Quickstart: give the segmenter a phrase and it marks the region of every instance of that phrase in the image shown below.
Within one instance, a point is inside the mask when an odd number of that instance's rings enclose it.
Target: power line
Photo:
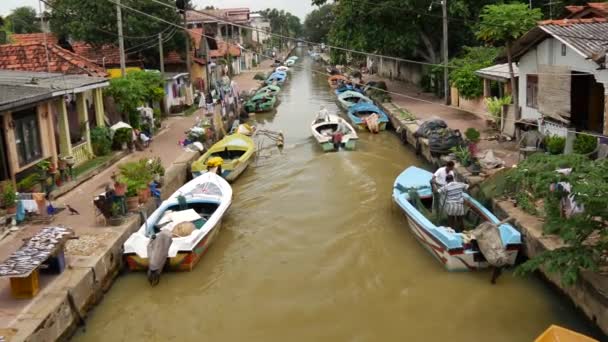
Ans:
[[[155,38],[137,45],[130,47],[125,50],[125,53],[132,53],[131,51],[137,50],[140,46],[150,45],[149,47],[141,49],[143,50],[147,49],[147,48],[155,46],[159,44],[158,39],[158,33]],[[167,35],[168,39],[163,39],[164,42],[166,42],[172,38],[178,30],[172,27],[172,31]],[[165,29],[163,32],[166,31]],[[170,25],[169,28],[171,28]]]
[[[122,4],[118,4],[112,0],[106,0],[108,1],[130,10],[159,21],[164,22],[188,32],[218,41],[216,37],[209,36],[183,27],[163,19]],[[370,88],[398,96],[421,102],[443,107],[454,110],[455,108],[448,105],[442,104],[408,95],[390,91],[371,86]],[[583,132],[579,132],[571,130],[567,130],[565,131],[577,135],[586,135],[598,138],[604,138],[605,136],[598,134]],[[330,74],[311,69],[305,68],[301,66],[293,65],[298,68],[310,71],[327,76],[331,76]],[[470,112],[470,113],[484,117],[495,119],[494,117],[486,113]],[[247,51],[255,52],[255,51],[242,47],[237,44],[227,42],[227,44],[239,47],[241,49]],[[531,126],[535,126],[540,128],[540,124],[526,123]],[[516,124],[518,120],[511,120],[503,119],[506,122],[511,121]],[[270,58],[270,56],[264,55],[265,57]]]
[[[220,22],[238,27],[245,28],[249,30],[260,32],[281,38],[289,39],[293,41],[302,42],[312,45],[319,45],[324,44],[309,41],[302,39],[270,32],[270,33],[263,30],[233,22],[212,14],[197,10],[189,10],[201,15],[213,18]],[[402,62],[430,66],[435,67],[446,68],[443,64],[432,63],[384,55],[360,51],[326,44],[324,45],[331,49],[339,50],[352,53],[360,54],[377,58],[387,59]],[[571,76],[579,76],[578,74],[540,73],[535,73],[535,75]],[[157,0],[149,0],[156,3],[157,3],[166,7],[176,9],[175,7]],[[509,71],[492,71],[501,74],[510,75]],[[568,37],[586,39],[588,39],[583,37],[562,35],[560,37]],[[458,69],[458,67],[452,66],[448,66],[449,69]],[[608,39],[602,39],[600,40],[608,42]],[[408,11],[402,8],[394,8]],[[441,16],[434,16],[440,18],[444,18]],[[366,1],[364,0],[356,0],[359,1]],[[448,16],[448,21],[450,20]]]

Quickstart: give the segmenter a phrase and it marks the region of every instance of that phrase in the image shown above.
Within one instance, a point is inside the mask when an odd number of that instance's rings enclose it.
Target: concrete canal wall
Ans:
[[[577,283],[569,287],[562,285],[559,274],[549,273],[543,270],[541,272],[544,278],[569,298],[574,304],[578,308],[605,333],[608,334],[608,276],[590,272],[583,272]],[[524,243],[524,252],[527,257],[531,258],[545,251],[554,250],[563,246],[563,241],[558,237],[553,235],[543,236],[543,222],[537,218],[526,213],[509,202],[505,201],[494,201],[493,205],[495,213],[501,218],[514,217],[514,226],[521,232]],[[379,106],[387,113],[396,132],[404,143],[412,146],[420,156],[437,167],[442,162],[431,154],[428,139],[417,138],[413,135],[418,129],[419,125],[414,121],[410,121],[403,119],[398,108],[390,103],[384,103]],[[457,165],[456,170],[457,176],[471,185],[480,184],[485,178],[478,176],[474,176],[463,167]]]
[[[68,268],[56,279],[39,293],[28,309],[27,314],[19,317],[13,326],[14,330],[2,334],[10,336],[10,341],[47,341],[66,340],[72,335],[79,324],[83,323],[84,317],[89,310],[102,299],[104,294],[111,286],[123,266],[122,247],[127,238],[141,226],[140,215],[133,215],[121,226],[111,228],[111,232],[106,234],[106,238],[101,246],[97,247],[94,254],[89,256],[68,256]],[[201,155],[196,152],[183,152],[165,171],[165,184],[162,189],[162,194],[165,199],[184,184],[187,178],[191,163]],[[155,209],[155,205],[150,202],[145,206],[149,214]]]

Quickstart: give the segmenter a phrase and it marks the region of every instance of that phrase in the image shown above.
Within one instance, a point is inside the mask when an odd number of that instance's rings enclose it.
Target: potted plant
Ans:
[[[459,146],[455,146],[450,150],[456,157],[456,158],[462,166],[467,167],[469,166],[472,161],[471,153],[467,147]]]
[[[40,181],[41,181],[40,177],[38,173],[33,173],[25,177],[18,182],[17,183],[17,190],[21,192],[29,193],[36,192],[36,187],[40,185]]]
[[[135,197],[142,203],[146,203],[149,198],[149,185],[153,178],[152,174],[148,168],[146,159],[141,159],[143,160],[125,163],[119,166],[120,173],[119,182],[127,184],[126,198],[127,196],[127,204],[130,208],[131,211],[135,205]]]
[[[470,127],[472,128],[468,128],[465,132],[465,136],[467,140],[469,149],[470,152],[473,157],[477,154],[477,145],[480,140],[480,133],[477,129]]]
[[[121,206],[118,202],[114,202],[112,205],[111,210],[111,215],[109,219],[109,222],[111,226],[119,226],[123,224],[125,220],[125,216],[123,215]]]
[[[136,183],[132,182],[128,182],[127,185],[127,189],[125,195],[126,199],[127,209],[130,211],[136,211],[139,205],[139,199],[138,192],[139,188]]]
[[[9,214],[15,214],[17,209],[17,195],[14,187],[12,183],[6,183],[3,189],[2,198],[4,206],[7,210],[8,215]]]
[[[153,180],[160,185],[161,187],[164,182],[165,169],[162,164],[160,157],[158,157],[148,160],[147,164],[149,169],[153,176]]]

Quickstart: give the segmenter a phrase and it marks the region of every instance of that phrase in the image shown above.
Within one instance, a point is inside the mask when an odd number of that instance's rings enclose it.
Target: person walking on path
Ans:
[[[468,189],[468,185],[464,183],[454,181],[454,177],[451,175],[447,175],[446,180],[447,184],[441,187],[438,192],[443,195],[443,207],[442,209],[444,213],[448,218],[448,225],[456,231],[461,233],[464,229],[464,217],[465,213],[464,202],[464,192]]]

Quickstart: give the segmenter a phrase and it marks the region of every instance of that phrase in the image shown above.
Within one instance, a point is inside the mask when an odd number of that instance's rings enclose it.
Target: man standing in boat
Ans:
[[[453,171],[454,167],[454,161],[448,161],[445,166],[438,169],[433,175],[431,182],[431,186],[433,194],[433,210],[436,214],[442,209],[441,205],[443,204],[443,197],[439,195],[438,190],[447,184],[447,176],[455,176]]]
[[[454,181],[453,175],[448,174],[446,177],[447,184],[441,187],[438,192],[443,195],[442,202],[442,209],[444,213],[448,218],[448,225],[458,232],[462,232],[464,229],[464,217],[465,213],[464,202],[464,192],[468,189],[468,185],[464,183]]]

